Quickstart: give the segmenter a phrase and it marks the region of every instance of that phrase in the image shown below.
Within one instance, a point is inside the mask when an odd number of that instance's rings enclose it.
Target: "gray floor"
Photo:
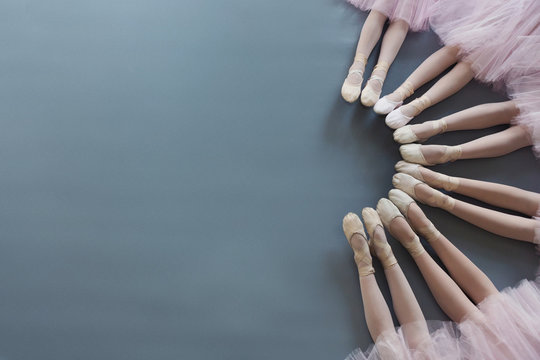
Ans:
[[[7,359],[343,359],[353,348],[370,344],[354,264],[340,225],[343,214],[375,204],[390,189],[394,163],[399,160],[398,149],[382,119],[360,105],[348,105],[338,96],[365,15],[338,0],[284,1],[203,1],[143,0],[129,1],[7,0],[0,5],[0,121],[0,214],[1,236],[0,267],[0,357]],[[424,208],[433,221],[502,288],[534,274],[537,261],[532,246],[491,235],[438,210]],[[529,148],[499,159],[460,162],[437,168],[445,173],[505,183],[540,192],[539,168]],[[396,86],[426,57],[439,46],[433,33],[409,34],[384,87],[385,92]],[[459,94],[423,113],[416,121],[430,120],[477,104],[505,99],[479,83],[471,83]],[[396,244],[394,249],[428,319],[445,319],[409,256]],[[436,136],[431,142],[455,144],[499,129]],[[390,302],[384,278],[379,276],[380,285]]]

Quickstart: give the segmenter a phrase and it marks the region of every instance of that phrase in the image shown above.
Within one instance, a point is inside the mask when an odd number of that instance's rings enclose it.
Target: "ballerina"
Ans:
[[[474,77],[474,73],[469,62],[458,62],[459,58],[459,48],[454,46],[445,46],[437,51],[429,57],[392,93],[378,100],[374,107],[374,111],[379,114],[388,114],[385,121],[390,128],[396,129],[406,124],[425,109],[441,101],[460,90],[464,86]],[[412,95],[414,91],[440,74],[449,67],[456,64],[453,68],[430,88],[425,94],[406,105],[402,106],[404,100]]]
[[[380,200],[378,207],[378,211],[384,225],[395,238],[404,246],[413,258],[440,307],[457,325],[460,334],[456,337],[458,352],[455,358],[480,359],[536,359],[540,357],[540,335],[538,331],[540,324],[540,314],[536,310],[540,304],[540,289],[536,282],[524,280],[516,288],[507,288],[500,292],[483,272],[445,237],[436,228],[417,205],[414,200],[402,191],[394,189],[389,192],[390,201]],[[450,276],[437,264],[425,250],[415,231],[426,239],[448,270]],[[440,336],[446,337],[452,334],[438,332]]]
[[[348,102],[352,103],[361,97],[361,103],[366,106],[373,106],[379,99],[387,72],[394,60],[404,40],[409,29],[413,31],[427,30],[429,9],[435,0],[347,0],[353,5],[364,11],[371,10],[364,23],[357,45],[355,57],[341,90],[342,97]],[[377,63],[364,89],[361,91],[366,62],[382,33],[383,26],[388,19],[390,23],[383,37],[380,54]]]
[[[524,66],[523,60],[530,54],[531,43],[536,43],[540,30],[540,4],[532,0],[519,0],[511,2],[501,0],[491,1],[441,0],[434,5],[430,20],[433,30],[439,35],[445,46],[430,56],[392,93],[380,99],[375,105],[374,110],[380,114],[387,114],[386,124],[394,130],[405,125],[424,110],[454,94],[474,78],[487,83],[492,83],[499,87],[517,77],[525,75],[537,70],[537,65]],[[404,100],[412,95],[414,91],[455,64],[453,68],[439,80],[422,96],[405,105],[401,106]],[[539,48],[533,48],[537,54]]]
[[[403,159],[409,162],[425,165],[433,165],[461,159],[489,158],[505,155],[521,148],[533,145],[531,133],[535,131],[517,121],[523,117],[518,116],[519,112],[516,102],[510,101],[497,103],[483,104],[458,112],[437,120],[428,121],[424,123],[404,126],[394,131],[394,140],[404,145],[400,146],[400,152]],[[478,138],[463,144],[454,146],[409,144],[416,141],[422,142],[435,135],[451,131],[482,129],[505,124],[513,124],[508,128],[496,133]]]
[[[534,154],[540,157],[540,72],[527,76],[518,77],[510,82],[507,87],[510,96],[513,100],[502,102],[479,105],[450,115],[437,120],[428,121],[424,123],[404,126],[394,131],[394,140],[404,145],[399,148],[403,159],[409,162],[425,165],[433,165],[456,160],[502,156],[521,148],[532,145]],[[421,142],[427,140],[432,136],[450,131],[480,129],[506,124],[511,127],[497,133],[482,137],[457,146],[408,144],[416,141]]]
[[[505,185],[463,178],[453,177],[438,173],[419,165],[401,161],[396,164],[397,174],[392,178],[393,185],[397,188],[402,190],[415,199],[430,206],[441,208],[462,219],[483,229],[503,237],[529,242],[540,245],[540,194]],[[513,215],[485,208],[456,199],[433,188],[439,188],[477,199],[491,205],[519,212],[529,217]]]
[[[537,329],[540,324],[540,317],[537,313],[531,314],[529,310],[540,307],[540,290],[534,282],[524,281],[516,288],[509,288],[500,292],[483,272],[438,231],[412,199],[400,190],[394,189],[388,193],[391,200],[381,199],[378,203],[376,212],[372,209],[364,210],[363,214],[370,237],[375,236],[380,245],[375,247],[375,253],[381,258],[389,284],[395,311],[402,326],[398,330],[394,330],[389,310],[376,283],[367,241],[360,221],[356,215],[349,213],[344,219],[344,231],[355,253],[355,260],[358,266],[366,320],[375,344],[374,348],[365,353],[358,349],[349,355],[348,360],[372,358],[393,359],[427,358],[440,359],[506,359],[510,358],[535,359],[540,355],[540,338]],[[431,321],[429,331],[413,294],[386,241],[381,223],[407,250],[414,259],[437,302],[452,321]],[[413,228],[428,241],[449,271],[449,276],[425,250]],[[402,318],[407,307],[410,321],[416,325],[411,329]],[[415,330],[413,338],[418,340],[411,347],[410,330]]]
[[[367,325],[375,345],[366,356],[360,349],[355,350],[347,359],[352,360],[369,358],[396,359],[405,359],[413,357],[432,358],[441,358],[442,354],[436,352],[433,346],[425,319],[416,298],[387,241],[383,227],[377,211],[371,208],[363,208],[362,214],[369,236],[369,240],[364,231],[362,223],[357,215],[352,213],[347,214],[343,220],[343,229],[347,239],[354,252],[354,259],[358,269],[359,279]],[[370,251],[381,261],[392,297],[394,310],[401,325],[399,331],[395,330],[390,311],[382,295],[375,278]]]

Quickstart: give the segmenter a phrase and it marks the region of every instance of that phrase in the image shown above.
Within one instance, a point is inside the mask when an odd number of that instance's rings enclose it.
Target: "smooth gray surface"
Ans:
[[[372,205],[390,189],[394,163],[399,160],[398,148],[381,118],[358,104],[348,105],[338,96],[365,15],[338,0],[284,1],[213,1],[133,0],[129,1],[7,0],[0,5],[0,121],[0,215],[2,244],[0,254],[0,355],[8,359],[341,359],[356,347],[370,344],[352,256],[339,224],[345,212]],[[424,208],[437,226],[502,288],[534,274],[537,260],[531,245],[496,237],[436,209]],[[540,192],[538,165],[527,148],[500,159],[459,162],[438,168],[445,173],[501,182]],[[433,33],[409,34],[385,85],[385,93],[396,86],[439,45]],[[472,82],[461,93],[426,111],[416,121],[430,120],[476,104],[504,99],[487,88]],[[409,256],[392,240],[396,254],[428,319],[445,319]],[[431,143],[455,144],[495,130],[437,136]],[[390,296],[379,266],[377,276],[388,301]]]

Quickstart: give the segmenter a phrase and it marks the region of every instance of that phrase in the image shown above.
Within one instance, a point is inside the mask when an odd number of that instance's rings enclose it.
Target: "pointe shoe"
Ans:
[[[429,136],[424,138],[419,138],[413,130],[411,125],[402,126],[394,131],[393,136],[395,141],[401,144],[406,144],[416,142],[421,142],[425,141],[432,136],[446,132],[447,128],[447,122],[443,119],[439,119],[439,120],[427,122],[432,124],[433,133]]]
[[[398,207],[400,211],[405,217],[405,218],[409,219],[407,215],[409,207],[412,204],[416,201],[404,192],[398,189],[392,189],[389,193],[389,197],[392,202]],[[426,238],[430,242],[438,239],[441,234],[435,227],[431,221],[426,217],[427,225],[419,228],[415,228],[416,231]],[[426,216],[423,214],[424,218]]]
[[[408,116],[402,113],[401,108],[401,107],[396,109],[389,113],[386,117],[385,122],[387,126],[393,129],[397,129],[405,125],[409,122],[415,117],[413,116]]]
[[[415,186],[421,184],[425,184],[424,182],[420,181],[409,175],[404,173],[398,173],[393,175],[392,182],[393,186],[398,189],[403,191],[414,199],[418,200],[415,191]]]
[[[364,68],[368,59],[362,54],[357,54],[352,65],[347,77],[342,85],[341,94],[344,100],[350,103],[354,102],[359,98],[361,91],[362,86],[364,69],[360,69],[352,69],[355,63],[362,63]],[[351,80],[349,80],[349,76],[354,74],[358,75],[361,79],[359,82],[351,83]]]
[[[404,217],[408,219],[407,213],[408,211],[409,206],[413,203],[415,203],[415,200],[401,190],[397,189],[391,189],[389,192],[389,198],[392,203],[397,207],[404,216]]]
[[[381,197],[377,204],[377,212],[382,222],[387,229],[389,229],[390,224],[394,218],[399,217],[403,217],[403,216],[396,206],[389,200]]]
[[[404,101],[394,101],[390,100],[386,95],[385,97],[381,98],[375,103],[374,108],[373,108],[375,113],[382,115],[384,115],[388,114],[396,108],[402,105]]]
[[[382,198],[379,201],[377,205],[377,211],[384,225],[388,229],[390,229],[390,225],[393,220],[398,217],[403,217],[400,211],[390,200]],[[394,235],[413,257],[421,254],[425,251],[422,245],[418,236],[415,233],[412,238],[406,241],[400,236]]]
[[[421,165],[417,164],[409,163],[405,161],[399,161],[395,166],[396,171],[410,175],[419,180],[433,187],[441,188],[447,191],[454,191],[458,188],[460,183],[458,178],[453,177],[426,169]],[[421,172],[421,169],[428,171],[432,174],[432,178],[430,181],[426,181]]]
[[[418,144],[407,144],[400,146],[399,150],[403,159],[409,162],[414,163],[431,166],[432,165],[440,164],[448,162],[452,162],[459,159],[462,154],[462,150],[461,146],[453,146],[439,145],[444,147],[444,154],[436,161],[432,163],[428,162],[425,158],[422,152],[422,145]]]
[[[373,106],[379,99],[380,95],[382,91],[383,82],[384,82],[389,65],[387,62],[382,62],[377,64],[372,72],[379,71],[386,73],[384,77],[372,74],[366,85],[366,87],[362,90],[361,95],[361,103],[365,106],[369,107]],[[375,81],[379,82],[381,90],[377,91],[373,89],[370,85],[370,81]]]
[[[419,140],[419,139],[412,129],[411,125],[407,125],[399,128],[394,131],[393,136],[394,141],[401,144],[406,144],[415,142]]]
[[[354,258],[358,268],[359,276],[366,276],[374,273],[375,271],[372,265],[372,260],[363,226],[358,216],[353,213],[348,213],[343,220],[343,230],[348,241],[354,253]],[[361,235],[359,241],[352,241],[355,234]]]
[[[364,208],[362,211],[362,215],[370,238],[368,243],[372,251],[379,259],[385,269],[389,268],[397,263],[397,261],[393,254],[392,250],[387,241],[385,236],[375,237],[375,231],[379,225],[384,233],[384,229],[378,214],[373,208]]]
[[[407,174],[403,173],[398,173],[393,176],[392,181],[393,185],[398,189],[402,190],[414,199],[426,204],[430,206],[437,207],[441,208],[447,211],[451,211],[455,205],[455,199],[449,196],[444,194],[437,190]],[[424,200],[419,199],[415,191],[415,187],[421,184],[425,185],[429,190],[431,194],[428,199]]]
[[[389,99],[388,96],[383,96],[385,97],[381,98],[375,103],[374,108],[375,113],[383,115],[389,114],[392,111],[403,104],[403,100],[395,101]],[[409,97],[414,93],[414,88],[413,84],[406,80],[395,92],[399,94],[402,99]]]
[[[425,109],[431,105],[431,99],[425,95],[421,96],[423,97],[418,98],[407,104],[415,108],[414,116],[405,115],[402,111],[403,108],[399,108],[395,110],[388,114],[385,121],[388,126],[393,129],[399,128],[405,125],[411,121],[415,116],[419,114]]]
[[[398,162],[397,162],[395,166],[395,170],[400,173],[404,173],[410,175],[419,180],[425,182],[425,181],[420,171],[420,169],[424,167],[418,164],[412,163],[410,163],[402,160]]]

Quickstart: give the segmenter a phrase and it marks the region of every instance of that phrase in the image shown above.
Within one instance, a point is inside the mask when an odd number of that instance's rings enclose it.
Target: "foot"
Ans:
[[[459,179],[454,177],[439,173],[426,168],[421,165],[409,163],[405,161],[399,161],[395,166],[395,168],[398,172],[405,173],[435,188],[441,188],[447,191],[455,191],[459,186]]]
[[[397,189],[391,189],[389,192],[389,198],[392,203],[399,209],[402,215],[406,218],[408,218],[408,209],[411,204],[415,203],[414,199],[401,190]]]
[[[416,200],[433,207],[441,208],[447,211],[451,211],[455,205],[455,200],[451,197],[437,190],[407,174],[403,173],[398,173],[393,176],[392,182],[395,187],[403,191]]]
[[[343,230],[348,241],[354,253],[354,259],[357,265],[359,274],[361,276],[365,276],[375,273],[374,269],[372,265],[372,260],[363,226],[358,216],[353,213],[348,213],[343,220]]]
[[[412,176],[418,180],[423,181],[424,183],[424,179],[422,175],[421,169],[426,169],[421,165],[401,160],[395,164],[395,170],[399,173],[405,173]]]
[[[400,152],[403,159],[409,162],[425,165],[434,165],[448,162],[452,162],[461,158],[462,152],[461,146],[431,145],[408,144],[400,146]]]
[[[392,93],[382,98],[377,101],[374,107],[374,111],[379,114],[388,114],[392,111],[398,107],[402,105],[403,101],[414,93],[414,86],[409,81],[405,81],[401,86]]]
[[[421,97],[414,100],[410,103],[406,105],[402,106],[388,114],[385,121],[388,126],[393,129],[399,128],[405,125],[409,122],[416,116],[422,112],[423,110],[431,105],[431,100],[425,95]]]
[[[354,61],[349,70],[348,75],[344,82],[342,87],[341,92],[343,99],[350,103],[356,101],[360,95],[363,79],[363,75],[367,59],[364,55],[357,54]]]
[[[440,134],[446,132],[447,126],[445,119],[439,119],[441,120],[428,121],[421,124],[409,125],[401,127],[394,131],[393,137],[395,141],[402,144],[406,144],[414,142],[423,142],[435,135]]]
[[[426,217],[424,213],[411,197],[399,189],[392,189],[389,193],[390,200],[398,207],[401,212],[407,219],[414,230],[425,238],[430,242],[438,240],[441,235],[430,220]]]
[[[421,254],[425,251],[418,237],[410,227],[396,206],[389,200],[384,198],[379,200],[377,207],[377,211],[384,225],[391,233],[407,250],[413,257]]]
[[[365,106],[369,107],[373,106],[379,99],[384,81],[385,80],[389,65],[387,62],[379,62],[375,67],[370,78],[367,83],[361,94],[361,103]]]
[[[362,211],[362,216],[367,229],[370,240],[369,241],[369,246],[373,253],[378,257],[382,264],[384,269],[386,269],[396,264],[397,260],[394,256],[391,248],[387,241],[382,223],[376,211],[372,208],[364,208]]]

